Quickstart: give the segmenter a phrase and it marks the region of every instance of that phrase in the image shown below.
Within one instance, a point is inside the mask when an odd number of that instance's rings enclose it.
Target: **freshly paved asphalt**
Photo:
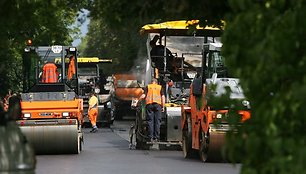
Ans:
[[[36,156],[37,159],[36,174],[48,174],[52,173],[57,174],[96,174],[100,173],[107,174],[133,174],[137,173],[152,174],[196,174],[200,173],[209,174],[220,174],[224,173],[229,174],[238,174],[240,169],[240,165],[233,166],[233,164],[225,163],[203,163],[196,159],[184,159],[183,156],[182,151],[136,150],[129,150],[128,132],[131,121],[118,121],[110,128],[100,128],[97,133],[90,133],[90,128],[83,129],[84,135],[84,144],[82,154],[74,155],[40,155]]]

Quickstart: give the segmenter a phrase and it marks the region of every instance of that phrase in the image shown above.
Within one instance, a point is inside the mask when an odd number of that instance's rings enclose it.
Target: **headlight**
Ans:
[[[94,90],[96,94],[99,94],[100,93],[100,89],[99,88],[95,88]]]
[[[242,103],[242,105],[248,108],[249,110],[250,108],[250,102],[246,100],[243,100]]]
[[[69,112],[63,112],[62,115],[64,117],[68,117],[69,116]]]
[[[17,169],[22,170],[27,170],[32,168],[32,166],[28,164],[22,163],[18,164],[16,166]]]
[[[216,115],[217,120],[218,119],[221,119],[222,117],[222,113],[221,115],[220,113]]]
[[[30,118],[31,116],[31,114],[29,113],[24,113],[23,117],[26,118]]]
[[[69,50],[71,52],[75,52],[76,50],[76,48],[74,47],[70,47]]]

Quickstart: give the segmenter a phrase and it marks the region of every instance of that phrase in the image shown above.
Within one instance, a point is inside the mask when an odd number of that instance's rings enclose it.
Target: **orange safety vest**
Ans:
[[[53,63],[48,63],[46,64],[45,64],[43,68],[42,81],[44,83],[56,83],[58,81],[57,74],[57,68],[55,64]]]
[[[155,84],[149,84],[148,87],[148,89],[146,97],[146,104],[148,104],[157,103],[161,105],[161,85]]]
[[[71,80],[73,76],[76,72],[75,67],[74,57],[72,57],[69,64],[68,71],[68,80]]]

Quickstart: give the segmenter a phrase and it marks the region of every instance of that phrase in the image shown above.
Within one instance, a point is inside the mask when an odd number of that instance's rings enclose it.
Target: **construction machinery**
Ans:
[[[250,103],[246,100],[242,90],[239,84],[239,79],[235,78],[231,78],[221,53],[222,44],[218,42],[210,42],[208,38],[208,41],[199,46],[202,48],[202,67],[193,81],[191,86],[189,100],[187,104],[182,105],[182,118],[181,122],[182,128],[182,139],[183,153],[185,158],[195,157],[199,157],[203,162],[207,161],[218,162],[226,160],[224,156],[225,144],[225,134],[230,131],[236,132],[235,128],[229,124],[229,120],[235,118],[242,122],[250,118]]]
[[[143,82],[139,79],[139,74],[135,73],[118,73],[112,75],[112,80],[111,101],[111,114],[115,119],[120,120],[126,115],[135,115],[135,110],[131,109],[131,104],[132,100],[138,98],[142,95],[143,91]]]
[[[201,48],[202,43],[204,43],[207,36],[216,36],[220,35],[220,30],[217,28],[208,27],[204,28],[199,27],[195,32],[190,32],[188,27],[199,21],[169,21],[156,24],[149,24],[142,27],[140,33],[147,36],[147,55],[144,77],[145,85],[151,83],[152,78],[157,78],[159,83],[163,88],[166,100],[164,112],[162,114],[160,133],[160,140],[157,142],[151,143],[148,137],[148,126],[145,109],[145,101],[139,102],[139,104],[136,108],[136,120],[131,130],[131,146],[135,144],[136,148],[139,149],[147,149],[156,145],[159,147],[177,147],[181,149],[182,134],[181,133],[181,105],[187,103],[190,90],[191,82],[197,71],[201,66],[200,62],[202,53]],[[159,50],[155,50],[151,49],[152,42],[159,44],[154,48],[159,48]],[[135,138],[135,143],[133,141]]]
[[[82,149],[83,133],[82,135],[81,127],[83,120],[83,100],[79,96],[80,87],[78,82],[77,57],[77,48],[75,47],[57,45],[51,46],[35,46],[28,45],[25,49],[23,55],[23,71],[24,75],[23,82],[23,93],[21,93],[21,100],[22,114],[17,123],[31,144],[32,144],[36,154],[52,154],[71,153],[78,154]]]
[[[86,127],[90,123],[87,116],[88,112],[88,106],[89,97],[90,92],[94,92],[96,94],[99,101],[98,110],[97,125],[101,127],[103,123],[108,126],[113,123],[114,119],[113,115],[111,115],[110,91],[107,87],[107,79],[105,74],[101,70],[99,66],[101,64],[105,64],[112,63],[112,59],[103,59],[96,57],[78,57],[77,61],[78,63],[78,77],[80,89],[80,96],[83,100],[83,104],[84,112],[85,116],[83,125]]]

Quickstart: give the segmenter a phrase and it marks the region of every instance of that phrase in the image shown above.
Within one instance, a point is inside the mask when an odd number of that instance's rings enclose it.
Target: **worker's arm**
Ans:
[[[92,96],[91,96],[88,103],[89,107],[88,106],[88,111],[91,110],[96,103],[95,98]]]
[[[142,95],[140,96],[138,100],[140,101],[141,100],[145,99],[148,89],[146,86],[145,88]]]
[[[139,100],[143,100],[146,96],[147,95],[143,94],[139,97]]]
[[[89,99],[88,106],[88,110],[87,110],[89,114],[90,108],[91,110],[91,105],[92,101],[91,97]]]

